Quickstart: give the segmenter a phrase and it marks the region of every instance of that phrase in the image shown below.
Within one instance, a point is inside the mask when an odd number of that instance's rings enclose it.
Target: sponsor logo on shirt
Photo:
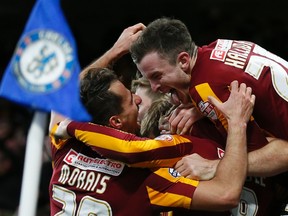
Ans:
[[[224,62],[225,59],[228,51],[231,47],[232,46],[232,42],[231,40],[227,40],[219,39],[215,47],[212,51],[210,57],[210,59],[216,60]]]
[[[124,168],[124,163],[121,162],[108,159],[100,158],[93,158],[77,152],[75,150],[71,149],[70,150],[66,155],[64,159],[64,163],[65,162],[69,165],[76,167],[83,170],[90,170],[105,173],[111,175],[116,176],[120,175]]]
[[[199,108],[202,113],[209,118],[213,120],[217,120],[217,115],[215,109],[214,111],[214,106],[207,101],[206,102],[202,101],[200,101],[198,105]]]

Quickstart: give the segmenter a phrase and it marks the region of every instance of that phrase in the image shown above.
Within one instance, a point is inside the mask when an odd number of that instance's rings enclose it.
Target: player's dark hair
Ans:
[[[105,125],[107,126],[109,122],[109,118],[114,115],[117,115],[123,112],[122,103],[122,98],[109,90],[112,83],[118,80],[117,76],[112,69],[105,68],[90,68],[84,76],[80,83],[80,92],[81,100],[88,112],[92,117],[92,122],[98,124]]]
[[[186,25],[182,21],[172,18],[164,17],[155,20],[148,25],[143,31],[142,33],[132,45],[130,49],[131,56],[135,64],[137,64],[141,61],[143,57],[149,53],[153,52],[157,52],[160,56],[169,61],[172,65],[176,64],[177,57],[179,53],[184,51],[188,53],[192,56],[196,50],[196,46],[192,39],[189,31]]]

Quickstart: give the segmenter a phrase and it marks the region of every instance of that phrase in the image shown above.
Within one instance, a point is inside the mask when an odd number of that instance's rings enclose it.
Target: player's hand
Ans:
[[[66,119],[60,122],[56,130],[54,131],[56,132],[52,132],[52,136],[53,134],[56,138],[61,139],[67,139],[72,137],[68,134],[67,129],[67,127],[71,121],[70,119],[66,118]]]
[[[193,104],[181,104],[174,110],[168,118],[168,119],[170,126],[170,133],[173,134],[179,134],[183,135],[184,134],[188,134],[191,130],[194,122],[198,120],[203,117],[202,115]]]
[[[209,102],[215,106],[224,116],[227,120],[229,124],[231,122],[236,123],[241,123],[245,124],[249,121],[253,111],[253,109],[255,102],[255,96],[256,95],[252,94],[252,90],[251,87],[247,87],[245,83],[241,83],[239,87],[238,80],[237,82],[236,80],[231,82],[231,92],[229,97],[227,101],[223,103],[222,103],[215,98],[211,96],[208,97]]]
[[[184,157],[176,163],[175,167],[174,167],[176,171],[177,171],[183,176],[190,179],[199,180],[208,180],[212,179],[215,175],[217,167],[218,164],[220,160],[208,160],[202,157],[196,153],[192,154]]]
[[[116,50],[121,53],[120,57],[121,56],[129,52],[129,50],[133,42],[138,38],[142,31],[142,30],[146,28],[146,26],[142,23],[137,23],[136,25],[130,26],[123,30],[123,31],[117,40],[114,44],[112,48],[112,49]]]

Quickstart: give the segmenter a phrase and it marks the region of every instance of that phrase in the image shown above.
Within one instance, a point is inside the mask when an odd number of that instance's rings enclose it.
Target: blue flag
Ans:
[[[4,97],[10,100],[29,107],[36,110],[47,112],[53,110],[72,119],[80,121],[85,121],[90,120],[90,116],[86,111],[80,100],[79,87],[79,79],[80,67],[78,59],[76,44],[70,29],[61,9],[60,0],[38,0],[35,4],[27,23],[10,62],[4,74],[0,88],[0,96]]]

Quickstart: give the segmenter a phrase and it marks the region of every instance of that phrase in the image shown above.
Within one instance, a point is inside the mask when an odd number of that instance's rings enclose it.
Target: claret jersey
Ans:
[[[288,62],[281,58],[267,51],[258,45],[251,42],[245,41],[229,40],[219,39],[209,45],[198,48],[198,53],[196,62],[191,74],[191,78],[190,93],[191,97],[201,112],[212,120],[221,132],[221,126],[225,128],[227,124],[224,118],[208,103],[207,98],[208,94],[214,96],[223,102],[227,100],[230,94],[229,89],[230,82],[237,79],[239,83],[244,83],[252,88],[252,93],[256,95],[256,100],[254,108],[253,115],[257,125],[271,136],[288,140],[288,129],[287,125],[288,119]],[[258,147],[252,146],[251,150]]]
[[[170,165],[167,160],[173,157],[180,158],[180,156],[192,151],[197,152],[204,157],[215,159],[221,157],[223,150],[214,142],[203,139],[197,139],[193,146],[188,138],[165,136],[154,141],[137,137],[134,135],[116,130],[107,127],[86,123],[81,123],[71,122],[68,127],[69,133],[78,137],[65,140],[56,139],[53,135],[53,131],[50,135],[51,140],[53,167],[53,172],[49,187],[51,215],[111,215],[121,216],[136,215],[141,216],[158,215],[164,211],[176,210],[180,208],[185,209],[189,209],[195,189],[197,188],[199,181],[192,180],[179,176],[175,170],[170,168],[157,168],[153,169],[143,168],[134,168],[123,163],[109,158],[113,155],[120,155],[118,159],[122,159],[126,158],[136,166],[147,164],[147,160],[151,159],[156,167],[165,164]],[[228,212],[219,213],[201,212],[196,212],[190,214],[199,216],[208,215],[229,215]],[[148,145],[147,151],[144,155],[139,154],[141,148],[133,146],[141,144]],[[133,149],[125,148],[120,148],[127,143]],[[89,145],[77,140],[78,139],[89,142]],[[170,156],[171,151],[170,148],[174,149],[175,153]],[[167,144],[163,148],[159,147],[165,143]],[[149,152],[150,157],[145,158]]]
[[[204,115],[210,118],[224,138],[227,136],[227,121],[208,101],[207,97],[211,95],[223,102],[227,100],[230,94],[229,85],[234,80],[238,80],[239,84],[243,83],[252,88],[252,93],[255,94],[256,98],[252,119],[248,124],[247,133],[248,152],[263,147],[267,142],[265,135],[288,140],[288,129],[287,125],[288,119],[288,62],[281,58],[271,53],[254,43],[245,41],[218,39],[210,44],[198,48],[198,53],[196,62],[191,74],[190,95],[194,103]],[[261,215],[265,214],[265,207],[271,203],[275,197],[275,182],[280,180],[286,176],[280,175],[273,180],[270,178],[250,178],[245,185],[248,185],[245,197],[249,197],[250,203],[260,203],[259,206],[251,204],[247,209],[243,203],[238,210],[243,215],[248,215],[242,212],[250,212],[253,216],[256,211]]]
[[[196,153],[208,159],[213,159],[222,158],[224,154],[224,150],[216,142],[191,136],[184,137],[176,135],[164,135],[159,137],[154,140],[138,137],[134,135],[114,129],[90,123],[80,123],[72,121],[67,128],[68,133],[73,137],[75,137],[89,146],[103,156],[132,163],[128,166],[145,167],[173,166],[174,160],[170,154],[174,151],[174,155],[177,159],[187,154]],[[249,177],[246,182],[241,197],[241,202],[238,207],[232,210],[233,215],[249,215],[270,216],[273,206],[273,201],[275,194],[274,182],[267,178],[251,178]],[[172,186],[177,178],[183,179],[173,169],[169,168],[163,168],[158,170],[151,175],[146,180],[152,180],[143,184],[154,182],[154,187],[159,187],[158,182],[155,183],[155,179],[169,179],[169,181],[163,181],[161,187],[167,188],[167,184]],[[188,211],[184,208],[181,210],[175,210],[174,215],[197,215],[201,216],[212,215],[218,215],[217,213]],[[185,186],[191,195],[196,188],[195,180],[189,183],[189,179]],[[60,151],[67,141],[53,142],[56,150]],[[221,212],[219,215],[227,215],[228,212]],[[135,171],[140,172],[138,169],[132,169]],[[183,187],[183,182],[179,189]],[[178,184],[174,187],[178,189]],[[163,202],[168,206],[170,204]]]

